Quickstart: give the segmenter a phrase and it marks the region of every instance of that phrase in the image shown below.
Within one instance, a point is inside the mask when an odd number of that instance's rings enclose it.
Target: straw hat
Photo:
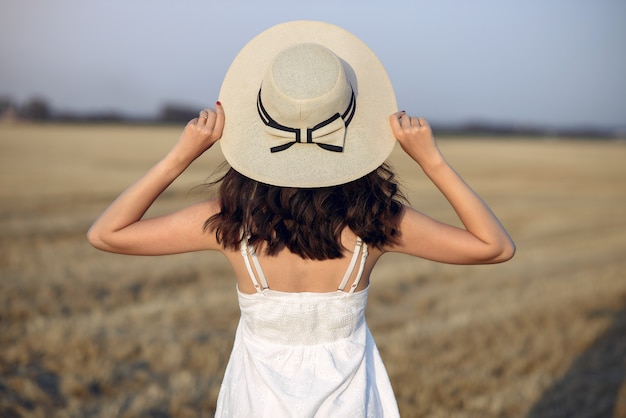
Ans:
[[[223,154],[231,166],[243,175],[261,182],[277,186],[306,188],[338,185],[357,179],[376,169],[388,158],[396,142],[388,122],[388,116],[398,110],[393,88],[384,68],[372,51],[355,36],[341,28],[327,23],[312,21],[295,21],[277,25],[256,36],[237,55],[226,74],[219,96],[226,115],[225,127],[220,142]]]

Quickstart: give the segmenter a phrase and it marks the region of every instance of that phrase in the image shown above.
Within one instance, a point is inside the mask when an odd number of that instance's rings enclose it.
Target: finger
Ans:
[[[215,123],[213,129],[213,135],[217,140],[221,137],[225,121],[225,115],[224,110],[220,102],[217,100],[215,111],[216,116]]]
[[[207,121],[209,117],[209,112],[206,110],[208,109],[202,109],[204,110],[200,111],[198,121],[199,124],[206,124]]]
[[[401,122],[402,128],[406,129],[411,127],[412,123],[413,125],[412,120],[415,118],[404,113],[401,117]]]
[[[212,131],[215,124],[216,117],[216,113],[213,110],[209,109],[205,109],[205,113],[206,117],[204,120],[205,120],[205,127],[211,130]]]
[[[400,131],[401,131],[401,118],[404,114],[404,112],[397,112],[391,115],[390,115],[389,119],[392,131],[394,134]]]
[[[420,125],[421,127],[426,128],[430,128],[430,126],[426,119],[424,117],[420,117],[419,119]]]

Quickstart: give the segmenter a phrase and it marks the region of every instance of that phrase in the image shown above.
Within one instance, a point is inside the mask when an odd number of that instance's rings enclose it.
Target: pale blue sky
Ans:
[[[202,107],[214,103],[225,71],[240,48],[259,32],[275,24],[296,19],[322,20],[342,26],[364,40],[378,55],[392,78],[400,108],[440,123],[482,121],[562,127],[571,126],[626,127],[626,0],[531,0],[517,1],[457,0],[415,1],[318,0],[314,1],[172,0],[0,0],[0,96],[8,95],[20,103],[35,95],[45,97],[54,109],[84,112],[115,110],[139,115],[154,116],[165,101]]]

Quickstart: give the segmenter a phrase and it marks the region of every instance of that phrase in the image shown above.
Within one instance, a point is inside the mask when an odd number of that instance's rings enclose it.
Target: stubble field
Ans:
[[[623,142],[509,138],[440,138],[440,146],[451,163],[491,206],[516,241],[518,251],[512,262],[491,266],[449,266],[398,255],[386,255],[373,272],[367,318],[391,377],[403,417],[626,417],[626,146]],[[239,315],[232,273],[220,254],[199,253],[162,257],[132,257],[102,253],[90,247],[85,238],[86,229],[115,196],[165,154],[180,132],[179,127],[0,124],[0,417],[211,417]],[[151,214],[173,210],[207,197],[207,190],[193,187],[204,183],[222,160],[218,146],[203,156],[161,197]],[[397,149],[391,160],[414,207],[438,218],[455,222],[452,211],[414,164]]]

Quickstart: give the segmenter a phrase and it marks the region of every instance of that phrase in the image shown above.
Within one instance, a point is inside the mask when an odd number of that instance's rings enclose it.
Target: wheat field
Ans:
[[[389,372],[403,417],[626,417],[626,146],[625,142],[536,138],[471,138],[440,138],[440,147],[451,163],[490,205],[516,241],[518,252],[511,262],[490,266],[450,266],[398,255],[385,255],[373,273],[366,317]],[[174,418],[211,417],[239,315],[232,272],[220,254],[199,253],[162,257],[136,257],[108,254],[92,249],[85,239],[86,229],[115,196],[159,159],[179,136],[180,126],[5,124],[0,127],[0,417],[131,417]],[[150,214],[162,213],[196,202],[212,192],[202,187],[223,159],[217,146],[194,163],[157,202]],[[456,223],[453,213],[415,164],[397,149],[390,159],[413,206],[437,218]]]

